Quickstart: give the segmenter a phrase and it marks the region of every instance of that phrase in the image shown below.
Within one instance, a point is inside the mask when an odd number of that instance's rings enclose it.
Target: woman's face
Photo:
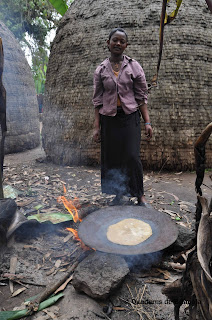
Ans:
[[[127,41],[126,36],[123,32],[117,31],[116,31],[107,42],[109,50],[110,50],[111,54],[117,55],[121,55],[123,53],[127,46]]]

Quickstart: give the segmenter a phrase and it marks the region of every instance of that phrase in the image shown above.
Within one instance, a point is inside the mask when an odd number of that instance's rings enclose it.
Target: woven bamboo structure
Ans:
[[[126,54],[138,60],[143,67],[146,74],[147,81],[150,82],[156,71],[159,47],[159,25],[162,0],[146,0],[142,1],[134,0],[125,1],[117,0],[78,0],[73,2],[70,8],[60,22],[51,50],[47,73],[46,94],[44,105],[43,138],[45,152],[55,163],[85,165],[100,162],[100,147],[92,142],[92,137],[94,114],[92,103],[93,82],[93,73],[97,65],[109,55],[106,43],[110,30],[115,27],[122,27],[128,32],[130,44],[126,50]],[[142,131],[141,156],[144,167],[150,169],[189,170],[194,168],[195,164],[193,148],[194,142],[201,132],[211,120],[212,108],[212,16],[204,1],[188,0],[183,3],[176,19],[169,25],[165,27],[164,48],[159,77],[159,87],[152,89],[149,99],[149,108],[154,131],[154,136],[151,142],[147,143],[144,136],[144,128]],[[212,166],[212,142],[207,144],[207,166]]]
[[[40,142],[39,120],[38,111],[38,106],[34,84],[30,68],[18,42],[14,36],[4,24],[0,21],[0,37],[2,38],[4,50],[4,64],[3,83],[7,93],[6,106],[7,132],[5,142],[5,153],[14,153],[23,151],[37,147]]]

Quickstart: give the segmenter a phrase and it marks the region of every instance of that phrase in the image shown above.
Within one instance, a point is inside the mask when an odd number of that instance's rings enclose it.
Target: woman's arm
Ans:
[[[149,140],[152,138],[152,134],[153,134],[148,111],[147,104],[143,102],[138,102],[139,109],[140,111],[145,124],[145,133],[148,141]]]
[[[148,93],[148,89],[144,71],[143,69],[137,61],[134,62],[135,66],[136,65],[134,83],[134,92],[135,98],[138,104],[138,107],[140,111],[145,124],[145,131],[147,139],[149,141],[152,137],[152,129],[149,116],[147,104]]]
[[[99,110],[103,105],[103,86],[101,78],[101,68],[102,67],[98,66],[94,74],[94,78],[93,80],[94,86],[93,97],[92,101],[94,105],[95,109],[95,114],[94,127],[93,138],[95,142],[100,142],[100,117]]]
[[[93,97],[92,101],[95,108],[103,104],[103,85],[101,77],[101,68],[99,65],[95,71],[93,79]]]
[[[94,127],[93,138],[95,142],[99,142],[101,141],[100,132],[100,118],[99,109],[101,106],[97,107],[95,109],[95,116]]]
[[[137,61],[133,61],[135,62],[132,65],[132,69],[134,77],[133,80],[133,85],[134,95],[137,102],[145,103],[147,104],[148,94],[148,88],[144,71],[143,69]]]

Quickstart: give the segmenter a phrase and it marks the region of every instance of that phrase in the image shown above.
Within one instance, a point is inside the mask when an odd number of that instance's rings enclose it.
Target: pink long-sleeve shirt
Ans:
[[[105,59],[97,68],[94,74],[94,82],[93,103],[95,108],[100,106],[99,113],[103,115],[111,116],[115,116],[117,112],[117,99],[119,95],[121,101],[121,105],[126,115],[135,112],[138,108],[138,102],[136,101],[147,103],[148,90],[145,75],[143,70],[139,63],[135,60],[125,55],[123,61],[118,77],[115,76],[110,62],[109,58]]]

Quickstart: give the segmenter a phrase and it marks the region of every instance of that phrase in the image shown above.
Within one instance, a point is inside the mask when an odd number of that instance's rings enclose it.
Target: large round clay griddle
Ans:
[[[172,221],[170,217],[165,214],[152,209],[136,206],[113,206],[109,207],[103,208],[92,213],[82,220],[79,226],[78,234],[83,243],[88,246],[102,252],[126,255],[130,255],[145,254],[160,251],[171,245],[177,238],[178,232],[176,224]],[[109,226],[115,224],[124,219],[127,219],[132,218],[141,220],[149,224],[152,229],[152,236],[138,245],[128,246],[116,244],[107,239],[107,230]]]

